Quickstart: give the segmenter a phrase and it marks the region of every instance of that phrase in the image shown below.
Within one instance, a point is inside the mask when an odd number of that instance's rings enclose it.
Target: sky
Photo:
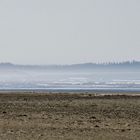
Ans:
[[[77,63],[98,62],[117,62],[131,60],[136,60],[140,61],[140,0],[0,0],[0,62],[9,62],[17,64],[73,64]]]

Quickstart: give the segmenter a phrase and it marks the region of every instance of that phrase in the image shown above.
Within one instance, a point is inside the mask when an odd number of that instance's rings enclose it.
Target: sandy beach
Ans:
[[[90,93],[84,94],[80,93],[78,94],[70,93],[72,94],[64,93],[4,93],[0,93],[0,140],[139,140],[140,136],[140,95],[133,95],[129,94],[127,95],[123,93],[123,95],[109,95],[99,94],[101,95],[89,94]]]

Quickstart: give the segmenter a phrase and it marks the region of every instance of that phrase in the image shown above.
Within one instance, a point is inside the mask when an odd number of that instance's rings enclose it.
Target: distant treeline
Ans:
[[[104,68],[115,69],[113,68],[117,69],[126,68],[132,69],[130,68],[135,69],[139,69],[140,67],[140,61],[126,61],[124,62],[116,62],[112,63],[114,62],[102,63],[85,63],[79,64],[63,65],[20,65],[9,63],[0,63],[0,69],[6,68],[9,69],[46,69],[50,70],[55,69],[53,70],[57,69],[55,70],[61,69],[59,70],[64,69],[100,69]]]

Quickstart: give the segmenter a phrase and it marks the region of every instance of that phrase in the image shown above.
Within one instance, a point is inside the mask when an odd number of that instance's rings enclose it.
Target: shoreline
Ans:
[[[122,94],[138,94],[136,95],[140,94],[140,90],[139,89],[137,90],[130,89],[132,90],[126,89],[123,90],[121,89],[122,90],[118,89],[94,89],[90,90],[84,89],[85,90],[77,89],[72,90],[68,89],[70,90],[60,89],[61,90],[57,89],[59,90],[55,89],[0,89],[0,93],[16,93],[14,92],[23,93],[73,93],[80,94],[82,93],[93,94],[91,93],[95,94],[93,93],[100,94],[119,94],[117,93]]]

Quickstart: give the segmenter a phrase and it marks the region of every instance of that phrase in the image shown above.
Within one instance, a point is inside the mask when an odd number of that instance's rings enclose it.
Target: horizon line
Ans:
[[[78,63],[64,64],[22,64],[10,62],[0,62],[0,66],[2,64],[7,65],[5,64],[10,65],[14,65],[17,66],[15,65],[26,66],[63,66],[67,65],[67,66],[71,65],[75,65],[90,64],[103,65],[107,64],[105,65],[112,64],[119,64],[128,63],[132,64],[136,62],[140,62],[140,60],[128,60],[124,61],[110,61],[106,62],[108,61],[104,62],[84,62]]]

